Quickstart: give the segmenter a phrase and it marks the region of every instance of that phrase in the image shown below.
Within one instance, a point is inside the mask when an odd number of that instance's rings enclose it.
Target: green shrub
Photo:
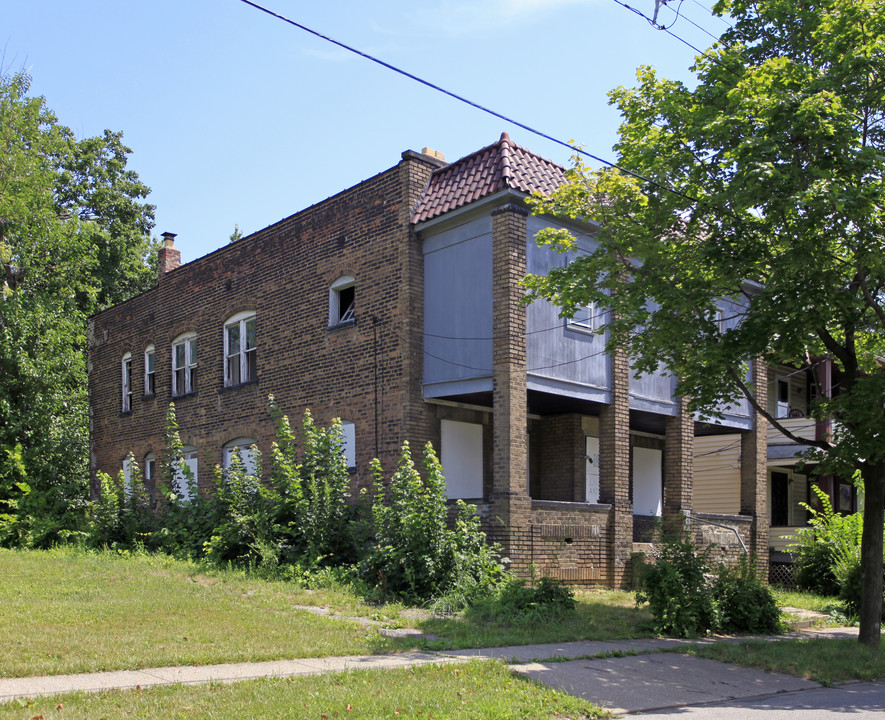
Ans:
[[[277,496],[273,521],[283,544],[283,558],[285,562],[310,566],[327,565],[344,565],[356,561],[356,551],[351,529],[355,511],[349,502],[350,477],[343,451],[343,436],[340,420],[336,418],[328,429],[317,428],[309,410],[305,410],[302,423],[303,452],[299,460],[293,433],[287,417],[276,407],[271,396],[271,411],[277,422],[277,437],[271,449],[271,481]]]
[[[214,497],[200,493],[194,476],[184,459],[183,445],[181,441],[174,403],[170,403],[164,426],[164,447],[157,487],[160,498],[157,508],[158,527],[156,544],[171,555],[196,559],[204,555],[206,542],[210,539],[217,520],[217,505]]]
[[[705,576],[710,572],[707,552],[698,552],[691,540],[683,535],[666,535],[655,547],[653,561],[642,566],[638,575],[639,586],[636,595],[637,603],[648,603],[655,622],[655,631],[666,635],[682,637],[705,635],[717,627],[717,609]]]
[[[834,511],[828,495],[816,485],[811,485],[821,504],[820,511],[802,502],[803,507],[808,511],[810,528],[804,528],[798,531],[796,541],[789,548],[794,554],[794,572],[799,588],[825,595],[839,595],[840,582],[835,573],[835,567],[838,559],[847,557],[860,550],[862,529],[862,514],[842,515]]]
[[[104,548],[132,549],[136,547],[153,547],[155,541],[156,521],[139,467],[131,453],[127,458],[129,473],[128,481],[122,469],[114,478],[102,472],[98,472],[99,496],[90,505],[90,515],[87,543],[93,547]]]
[[[776,633],[781,631],[780,612],[775,598],[770,589],[759,580],[754,563],[743,557],[738,565],[731,567],[721,566],[714,581],[712,593],[717,609],[717,631],[728,633]]]
[[[467,617],[476,622],[505,625],[514,625],[549,622],[562,618],[575,610],[576,605],[573,591],[560,581],[546,576],[539,579],[536,584],[530,585],[523,579],[511,576],[499,584],[491,594],[477,599],[467,610]]]
[[[425,480],[420,479],[407,442],[402,449],[401,462],[386,486],[380,465],[375,459],[372,466],[375,496],[371,511],[374,544],[360,565],[362,578],[384,595],[390,595],[411,602],[426,602],[434,598],[459,594],[467,601],[486,592],[501,572],[497,548],[487,545],[473,507],[460,502],[454,530],[448,526],[448,506],[442,469],[430,443],[426,445],[424,455]]]
[[[206,558],[217,565],[233,564],[267,570],[275,568],[279,563],[279,548],[273,533],[272,510],[275,500],[274,493],[263,485],[260,479],[260,469],[254,474],[248,472],[243,462],[239,449],[235,449],[228,468],[216,468],[214,497],[216,506],[216,522],[209,539],[205,544]],[[260,457],[257,447],[253,446],[252,452],[257,468],[260,468]]]

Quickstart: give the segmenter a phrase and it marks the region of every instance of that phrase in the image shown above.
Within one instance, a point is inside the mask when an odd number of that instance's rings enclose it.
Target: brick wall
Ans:
[[[548,575],[574,585],[595,586],[614,586],[615,579],[611,574],[611,565],[609,559],[611,536],[610,508],[597,506],[593,507],[571,503],[538,501],[532,501],[531,526],[522,529],[518,539],[521,551],[519,564],[513,569],[520,570],[524,558],[534,565],[536,572],[540,575]]]
[[[156,287],[89,320],[89,348],[92,469],[116,472],[129,451],[140,461],[149,452],[162,455],[162,426],[171,396],[171,342],[184,331],[198,333],[197,392],[175,400],[183,442],[198,448],[200,484],[204,485],[226,442],[238,437],[254,438],[263,454],[268,455],[275,428],[267,412],[267,396],[272,393],[295,426],[308,405],[323,425],[337,415],[356,424],[357,483],[367,483],[369,459],[378,454],[387,470],[393,470],[402,440],[411,439],[415,451],[432,436],[433,418],[421,399],[421,252],[408,224],[412,207],[436,162],[415,153],[404,153],[401,164],[239,241],[167,273]],[[257,382],[229,390],[223,387],[223,323],[241,311],[254,311],[257,319]],[[344,274],[355,278],[356,322],[334,329],[329,328],[329,286]],[[131,413],[121,414],[121,361],[125,352],[132,352],[134,396]],[[144,348],[156,346],[156,395],[143,399]]]
[[[585,443],[581,416],[576,414],[545,417],[538,422],[537,442],[539,446],[538,459],[538,481],[533,489],[533,498],[544,500],[573,501],[584,501],[586,476]]]

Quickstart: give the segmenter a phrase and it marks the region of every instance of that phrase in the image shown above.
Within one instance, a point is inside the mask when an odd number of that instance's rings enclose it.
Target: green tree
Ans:
[[[153,225],[153,207],[142,202],[149,191],[125,165],[129,149],[122,144],[122,134],[107,131],[101,136],[78,140],[70,129],[60,124],[43,98],[28,97],[30,76],[19,73],[0,75],[0,339],[0,508],[0,543],[45,545],[63,538],[84,519],[88,490],[86,360],[86,316],[148,287],[154,275],[146,259],[154,250],[148,233]]]
[[[570,182],[548,200],[536,199],[536,212],[597,221],[599,248],[547,276],[527,279],[530,298],[550,298],[567,316],[591,300],[612,307],[611,342],[626,348],[639,372],[649,372],[663,362],[679,377],[679,393],[690,398],[693,408],[712,416],[718,407],[743,395],[753,399],[743,360],[759,356],[770,362],[796,362],[829,355],[841,370],[841,386],[834,398],[823,398],[813,410],[817,417],[831,416],[839,422],[831,443],[793,436],[761,407],[755,408],[787,436],[816,447],[831,470],[849,475],[858,467],[866,483],[860,641],[873,647],[879,644],[882,595],[882,534],[885,499],[885,368],[881,363],[885,325],[885,56],[885,4],[880,0],[762,0],[719,0],[715,12],[730,14],[732,26],[709,51],[695,58],[696,88],[659,78],[651,68],[640,68],[635,89],[616,88],[610,96],[624,115],[617,149],[621,168],[592,172],[579,163],[570,173]],[[567,231],[550,230],[539,239],[565,251],[574,247]],[[717,300],[725,298],[736,319],[722,328],[716,321]]]

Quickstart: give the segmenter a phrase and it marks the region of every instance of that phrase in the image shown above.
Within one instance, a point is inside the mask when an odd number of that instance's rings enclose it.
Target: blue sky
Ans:
[[[129,164],[152,189],[149,201],[157,206],[155,234],[174,231],[185,262],[226,244],[235,224],[247,235],[398,163],[402,150],[432,147],[454,160],[495,141],[504,130],[519,144],[565,165],[570,151],[442,95],[281,22],[237,0],[154,0],[138,3],[127,0],[9,0],[0,15],[0,44],[4,71],[26,69],[33,77],[32,94],[45,96],[49,106],[80,138],[109,129],[121,131],[133,152]],[[263,0],[266,7],[557,138],[578,141],[589,151],[612,160],[619,116],[605,96],[612,87],[633,84],[637,65],[652,65],[664,76],[689,81],[693,51],[611,0],[314,0]],[[717,35],[727,26],[709,13],[710,0],[684,0],[672,31],[702,49],[713,41],[688,22],[693,21]],[[633,0],[628,3],[650,16],[654,11],[654,0]],[[675,0],[660,12],[666,22],[674,19]]]

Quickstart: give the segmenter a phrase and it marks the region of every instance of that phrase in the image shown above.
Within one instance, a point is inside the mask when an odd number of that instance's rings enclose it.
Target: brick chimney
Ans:
[[[162,233],[163,241],[163,245],[158,252],[158,279],[162,280],[165,274],[181,265],[181,255],[179,250],[174,247],[174,240],[177,234],[169,232]]]

